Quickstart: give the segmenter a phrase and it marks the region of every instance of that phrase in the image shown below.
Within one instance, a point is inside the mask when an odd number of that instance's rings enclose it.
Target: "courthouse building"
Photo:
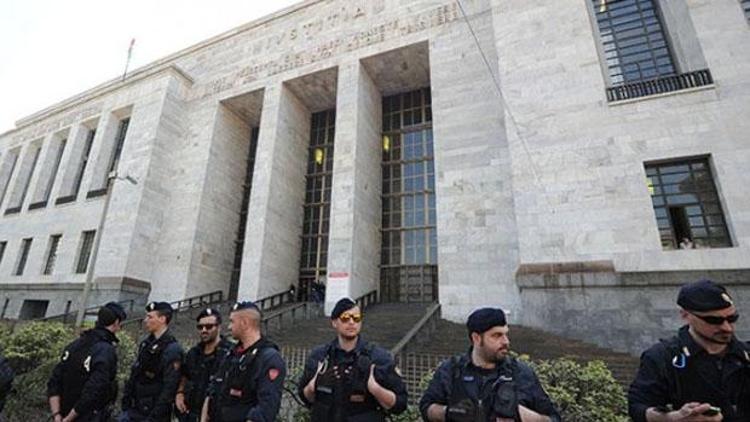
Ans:
[[[87,271],[93,271],[91,306],[110,300],[173,300],[218,290],[243,299],[258,299],[295,287],[303,300],[315,283],[325,283],[327,307],[342,295],[358,297],[376,289],[384,301],[440,302],[443,317],[461,321],[474,306],[495,305],[509,310],[513,321],[632,351],[677,326],[674,298],[680,282],[707,276],[728,284],[746,315],[750,303],[750,0],[308,0],[173,54],[22,119],[0,137],[0,304],[3,318],[29,318],[59,314],[79,306]]]

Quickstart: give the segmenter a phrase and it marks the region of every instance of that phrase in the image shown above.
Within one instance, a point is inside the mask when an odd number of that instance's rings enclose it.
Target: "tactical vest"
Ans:
[[[341,362],[333,362],[334,345],[330,344],[326,351],[326,355],[321,372],[317,378],[315,388],[315,399],[312,407],[311,422],[374,422],[385,421],[385,415],[376,399],[367,391],[367,382],[370,372],[372,350],[375,346],[369,344]]]
[[[256,386],[258,377],[267,375],[257,373],[257,364],[259,356],[268,348],[278,349],[276,345],[262,337],[256,344],[249,348],[241,356],[235,356],[233,350],[228,350],[217,373],[215,381],[219,388],[216,398],[216,403],[212,403],[211,411],[213,420],[224,422],[246,422],[247,414],[257,403],[257,395]]]
[[[231,347],[231,343],[222,339],[214,351],[210,356],[203,353],[202,346],[198,346],[186,356],[184,368],[190,371],[189,378],[185,386],[186,402],[191,412],[199,414],[206,396],[206,391],[211,378],[218,368],[218,365]]]
[[[448,406],[452,411],[446,415],[448,422],[485,422],[489,421],[492,414],[495,403],[497,390],[501,382],[505,380],[505,375],[500,375],[486,391],[478,391],[479,398],[474,398],[467,392],[467,383],[476,383],[475,376],[462,373],[461,369],[462,365],[462,360],[460,356],[453,356],[451,359],[451,385],[450,394],[448,400]],[[511,359],[509,364],[510,372],[510,377],[506,380],[513,381],[517,376],[518,370],[518,365],[515,359],[509,357],[505,359]]]
[[[668,351],[667,355],[669,360],[665,366],[666,373],[661,375],[671,383],[669,394],[671,403],[674,409],[679,409],[686,403],[694,401],[706,402],[721,408],[724,422],[738,422],[750,420],[750,353],[747,346],[740,343],[743,347],[742,365],[736,377],[740,379],[742,384],[738,398],[728,397],[725,390],[706,381],[700,374],[686,346],[682,345],[678,337],[667,340],[662,340]]]
[[[163,388],[163,383],[164,369],[161,363],[162,356],[167,347],[177,341],[171,334],[167,332],[151,344],[146,340],[142,341],[139,346],[139,350],[137,359],[134,365],[134,377],[136,385],[133,392],[136,403],[135,405],[139,412],[144,414],[148,414],[152,411],[156,401]]]
[[[73,342],[64,350],[61,358],[62,368],[62,379],[61,414],[67,415],[74,406],[81,396],[84,384],[88,381],[90,375],[92,359],[91,351],[94,345],[101,341],[107,341],[90,331],[83,334],[78,340]],[[100,409],[105,408],[115,400],[117,393],[117,385],[114,379],[107,396],[107,402],[98,404]]]

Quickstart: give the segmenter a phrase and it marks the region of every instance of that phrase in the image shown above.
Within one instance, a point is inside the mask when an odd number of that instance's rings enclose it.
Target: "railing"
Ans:
[[[714,84],[710,70],[704,69],[671,76],[667,76],[654,79],[636,82],[607,88],[607,98],[609,102],[619,101],[672,92]]]
[[[433,332],[440,317],[440,303],[434,303],[428,307],[421,319],[413,326],[391,350],[391,352],[397,360],[402,354],[406,352],[410,343],[423,341],[427,337]]]
[[[302,302],[263,314],[261,321],[262,331],[267,334],[271,328],[275,328],[280,331],[286,323],[292,323],[301,317],[307,319],[320,314],[322,310],[319,305],[309,302]]]
[[[289,290],[279,293],[260,299],[254,302],[262,311],[290,302],[291,295]]]
[[[373,304],[379,303],[378,290],[373,290],[355,299],[355,301],[359,307],[363,310],[367,307]]]
[[[71,311],[65,313],[52,316],[35,319],[35,321],[50,322],[61,322],[64,324],[76,321],[77,311]],[[125,309],[128,314],[131,314],[135,306],[135,299],[131,299],[117,302],[119,304]],[[98,311],[103,305],[99,305],[95,306],[89,307],[84,310],[84,316],[93,316],[97,315]]]
[[[222,302],[223,300],[223,291],[215,291],[213,292],[204,294],[174,301],[170,303],[174,312],[200,307]],[[130,318],[122,323],[124,324],[130,324],[143,321],[143,315],[135,318]]]

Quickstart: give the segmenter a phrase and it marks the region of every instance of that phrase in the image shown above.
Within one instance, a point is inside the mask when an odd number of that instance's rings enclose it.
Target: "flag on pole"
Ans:
[[[122,79],[124,81],[126,77],[128,70],[129,64],[132,56],[132,52],[134,47],[135,42],[135,38],[132,38],[129,46],[125,68]]]

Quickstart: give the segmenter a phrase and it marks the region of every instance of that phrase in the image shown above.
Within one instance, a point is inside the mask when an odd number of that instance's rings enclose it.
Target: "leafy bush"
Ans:
[[[46,385],[54,367],[57,363],[62,350],[67,344],[75,339],[75,333],[71,327],[58,323],[35,322],[21,327],[12,334],[0,338],[0,348],[8,357],[17,374],[14,384],[14,391],[10,396],[4,411],[9,421],[24,420],[39,421],[48,419],[49,415],[46,393],[47,389]],[[135,356],[137,346],[131,336],[121,331],[117,336],[120,341],[118,347],[118,383],[121,387],[129,374],[129,370]]]
[[[544,388],[558,407],[561,413],[562,419],[566,421],[579,421],[622,422],[627,421],[627,402],[623,389],[613,377],[610,371],[602,361],[590,361],[585,366],[566,358],[545,361],[533,361],[529,364],[534,368]]]

